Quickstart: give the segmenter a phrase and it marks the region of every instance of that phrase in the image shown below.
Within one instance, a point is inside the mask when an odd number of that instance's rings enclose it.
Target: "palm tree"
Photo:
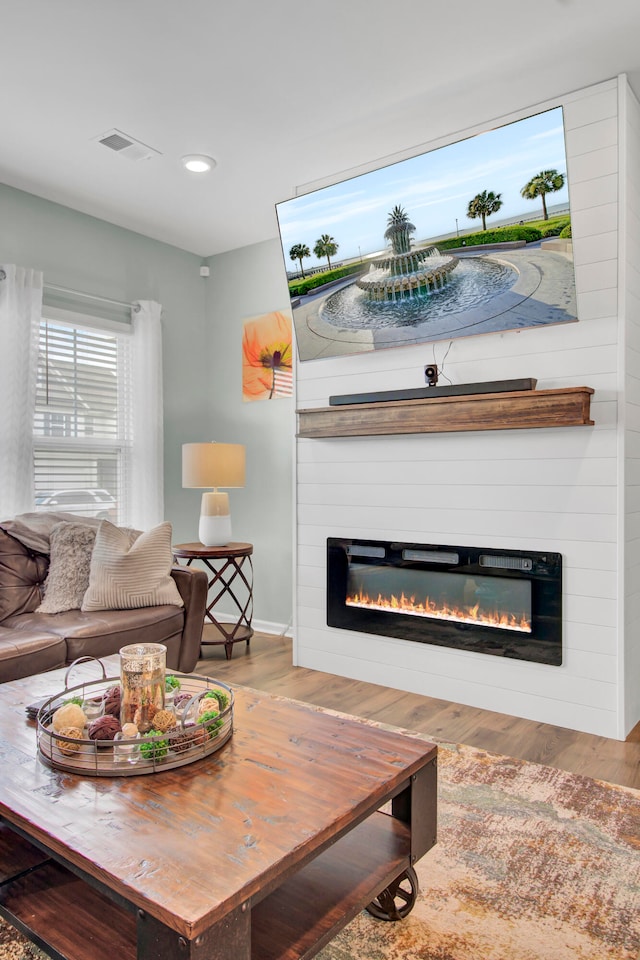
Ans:
[[[392,249],[394,254],[404,254],[409,252],[411,243],[410,236],[417,229],[409,220],[407,213],[400,205],[396,205],[388,215],[388,226],[384,235],[385,239],[391,240]]]
[[[339,245],[335,242],[334,238],[327,234],[323,234],[316,242],[314,249],[315,256],[319,259],[326,256],[329,269],[331,269],[331,264],[330,257],[335,255],[338,251]]]
[[[561,190],[565,183],[565,175],[554,169],[552,170],[542,171],[530,180],[521,190],[521,196],[526,199],[535,199],[541,196],[543,209],[543,219],[546,220],[549,218],[546,205],[546,194]]]
[[[311,256],[310,251],[307,245],[300,243],[291,247],[289,254],[290,258],[294,261],[299,260],[301,273],[303,278],[305,277],[302,260]]]
[[[481,218],[483,231],[486,231],[486,217],[498,211],[502,205],[501,194],[496,194],[492,191],[488,192],[486,190],[475,196],[468,204],[467,216],[472,219]]]

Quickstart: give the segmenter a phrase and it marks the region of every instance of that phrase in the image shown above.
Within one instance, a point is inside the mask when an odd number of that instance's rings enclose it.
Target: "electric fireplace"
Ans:
[[[556,553],[382,541],[327,538],[327,624],[333,627],[552,665],[562,664],[562,556]]]

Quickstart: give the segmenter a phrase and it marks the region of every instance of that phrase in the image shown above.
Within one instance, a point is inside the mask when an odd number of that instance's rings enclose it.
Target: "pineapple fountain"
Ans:
[[[396,300],[428,293],[443,286],[450,272],[460,263],[454,255],[441,255],[436,246],[412,250],[411,235],[416,229],[401,206],[396,205],[388,217],[388,227],[384,235],[391,245],[391,252],[374,260],[367,274],[356,281],[358,287],[373,301]]]

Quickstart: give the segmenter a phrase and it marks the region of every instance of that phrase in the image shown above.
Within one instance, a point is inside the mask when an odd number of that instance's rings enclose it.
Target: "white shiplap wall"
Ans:
[[[619,527],[619,446],[617,408],[619,368],[618,297],[618,90],[620,78],[498,120],[502,123],[561,104],[564,109],[579,317],[577,323],[454,340],[446,361],[446,374],[455,383],[534,376],[540,389],[582,384],[595,388],[592,406],[593,427],[297,441],[297,557],[295,663],[388,686],[613,737],[624,737],[620,680],[621,643],[618,627]],[[449,544],[559,551],[564,557],[564,661],[562,667],[550,667],[328,628],[325,610],[325,545],[327,536],[351,536]],[[297,407],[325,406],[332,394],[422,386],[424,363],[441,362],[447,343],[381,350],[370,354],[300,363],[297,369]]]
[[[625,168],[621,198],[621,227],[624,234],[624,256],[620,266],[621,286],[624,303],[623,317],[624,323],[622,365],[624,396],[624,445],[623,468],[624,476],[623,563],[625,571],[622,621],[624,625],[619,673],[624,692],[625,731],[629,732],[640,716],[640,176],[640,105],[630,89],[626,86],[620,89],[621,132],[625,133],[621,161]]]

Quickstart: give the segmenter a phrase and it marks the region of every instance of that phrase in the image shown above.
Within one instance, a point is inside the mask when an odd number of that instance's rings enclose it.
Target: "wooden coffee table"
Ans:
[[[55,957],[76,960],[171,960],[181,958],[212,960],[291,960],[311,957],[371,901],[393,913],[396,894],[404,915],[410,906],[398,880],[432,847],[436,837],[436,746],[421,740],[295,702],[235,686],[235,734],[218,753],[174,770],[138,777],[86,778],[51,769],[38,759],[34,724],[26,719],[25,704],[64,689],[64,670],[0,685],[0,913]],[[105,658],[108,675],[118,675],[118,657]],[[95,664],[76,668],[95,678]],[[390,813],[378,809],[390,800]]]

